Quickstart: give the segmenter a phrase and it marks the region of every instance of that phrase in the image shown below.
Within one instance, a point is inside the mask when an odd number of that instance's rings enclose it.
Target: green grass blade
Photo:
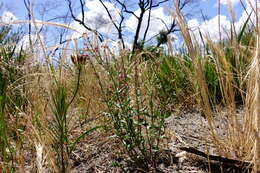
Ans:
[[[75,149],[76,145],[80,142],[80,140],[90,133],[100,128],[104,128],[106,126],[96,126],[96,127],[89,129],[82,133],[77,137],[73,143],[72,142],[70,146],[69,149],[70,147],[70,152],[71,152]]]
[[[252,12],[251,12],[248,17],[244,24],[243,25],[241,31],[239,32],[238,39],[238,43],[240,43],[242,39],[245,32],[246,27],[250,19]]]

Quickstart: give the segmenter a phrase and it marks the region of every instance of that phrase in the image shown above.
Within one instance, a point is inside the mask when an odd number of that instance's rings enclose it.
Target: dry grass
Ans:
[[[178,8],[175,8],[175,12],[173,16],[177,21],[184,39],[186,47],[193,64],[194,76],[192,72],[188,77],[196,90],[191,95],[196,97],[198,92],[200,96],[199,101],[209,125],[212,139],[219,155],[240,160],[249,162],[254,165],[253,172],[260,171],[260,138],[259,129],[260,121],[259,117],[260,113],[260,68],[259,41],[260,35],[257,23],[255,25],[254,32],[254,37],[250,42],[250,46],[246,47],[235,39],[230,43],[234,49],[237,69],[233,69],[232,65],[228,60],[228,56],[225,52],[222,44],[212,42],[210,39],[206,39],[210,49],[213,53],[212,57],[217,70],[217,74],[220,84],[223,106],[220,111],[212,105],[208,88],[203,69],[204,61],[201,52],[200,45],[192,39],[192,35],[187,26],[185,19]],[[52,93],[55,81],[60,81],[69,91],[69,96],[72,96],[76,81],[75,65],[66,63],[72,52],[78,54],[79,52],[77,39],[71,40],[74,43],[73,50],[69,51],[69,44],[62,48],[59,67],[51,68],[51,59],[46,54],[48,48],[57,46],[47,46],[41,38],[36,25],[40,24],[49,25],[57,27],[62,27],[77,32],[77,30],[66,25],[48,22],[40,22],[33,19],[32,25],[36,28],[36,33],[46,60],[46,65],[31,66],[29,62],[25,63],[24,68],[24,75],[8,86],[8,95],[17,89],[23,89],[23,101],[27,103],[24,109],[18,107],[12,108],[16,110],[16,114],[11,114],[11,107],[6,110],[7,116],[6,120],[12,132],[20,138],[10,138],[10,142],[15,149],[13,156],[14,166],[17,172],[35,171],[40,173],[51,172],[58,172],[58,168],[56,160],[57,155],[53,149],[53,138],[49,128],[51,120],[53,122],[52,110],[50,106]],[[100,50],[97,53],[93,48],[101,46],[96,42],[92,43],[88,42],[87,50],[91,58],[89,63],[83,65],[79,88],[76,99],[69,110],[70,122],[68,128],[71,133],[69,138],[74,139],[86,129],[93,126],[103,124],[111,126],[111,120],[103,115],[107,110],[104,100],[104,93],[100,86],[110,87],[111,83],[107,74],[103,67],[99,64],[100,58],[106,63],[114,58],[113,54]],[[142,51],[139,55],[134,56],[135,60],[127,59],[129,57],[127,52],[121,51],[121,59],[127,61],[127,67],[122,67],[126,62],[117,64],[117,70],[124,69],[131,79],[128,85],[131,85],[130,97],[132,98],[132,104],[140,107],[146,109],[152,98],[155,105],[159,105],[161,101],[152,95],[157,92],[149,79],[154,75],[147,61],[142,60]],[[221,130],[217,127],[216,120],[216,115],[224,110],[226,114],[219,117],[226,121],[226,126],[221,126]],[[243,103],[241,110],[238,109],[235,97],[237,92],[241,92]],[[140,88],[140,93],[143,97],[139,105],[138,99],[134,98],[135,94],[135,88]],[[246,57],[251,64],[245,68],[244,64],[240,64],[240,57]],[[102,131],[100,137],[105,138],[106,134],[110,135],[115,131],[108,128],[110,132]],[[27,57],[31,59],[37,58],[37,55],[27,52]],[[31,21],[16,21],[11,24],[23,24]],[[0,168],[5,169],[9,163],[1,163]],[[234,74],[236,71],[238,78],[238,82],[234,80]],[[184,69],[188,74],[189,69],[183,65]],[[24,81],[22,85],[17,85],[20,81]],[[233,16],[231,7],[230,5],[231,16]],[[135,81],[135,75],[139,78]],[[173,51],[170,46],[171,55]],[[87,35],[82,35],[83,39]],[[227,135],[222,135],[224,131]]]
[[[254,46],[253,52],[254,56],[249,58],[251,59],[251,63],[247,71],[248,75],[243,78],[240,78],[240,83],[246,83],[246,90],[234,82],[233,74],[230,62],[227,61],[227,57],[221,44],[212,42],[208,38],[207,41],[211,49],[214,53],[214,59],[218,72],[218,76],[220,83],[222,96],[223,98],[222,102],[227,113],[226,117],[227,123],[223,130],[227,131],[227,135],[220,134],[214,120],[214,116],[218,112],[210,106],[209,93],[207,88],[205,79],[203,74],[198,43],[193,41],[191,35],[192,33],[188,30],[186,22],[178,8],[175,8],[174,16],[178,22],[179,25],[190,56],[192,58],[195,71],[195,76],[196,85],[198,85],[201,98],[201,105],[210,127],[211,133],[215,146],[218,150],[219,155],[244,161],[250,161],[254,166],[253,172],[259,171],[259,107],[259,92],[260,94],[259,85],[260,74],[259,67],[260,67],[259,60],[260,59],[259,52],[258,30],[256,27],[254,33],[256,36],[257,40]],[[242,92],[246,92],[246,98],[243,98],[245,103],[242,108],[242,115],[238,114],[235,98],[235,91],[238,87]],[[241,57],[243,45],[236,41],[231,42],[235,48],[237,61],[238,62]]]

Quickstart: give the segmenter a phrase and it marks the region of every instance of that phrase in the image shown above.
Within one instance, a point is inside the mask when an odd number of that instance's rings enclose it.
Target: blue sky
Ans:
[[[25,7],[23,1],[24,0],[0,0],[0,3],[3,3],[3,7],[5,11],[6,10],[10,11],[16,16],[20,18],[20,17],[23,18],[26,14]],[[3,9],[2,10],[3,12]]]
[[[11,11],[12,13],[20,19],[22,19],[26,17],[26,13],[25,8],[23,2],[23,0],[0,0],[0,4],[1,2],[4,4],[4,8]],[[200,10],[206,15],[210,18],[212,18],[217,15],[218,12],[216,2],[217,4],[217,0],[196,0],[199,1],[198,6],[196,10]],[[240,4],[235,2],[234,5],[234,9],[237,16],[239,18],[243,11],[243,8],[239,5]],[[53,3],[58,3],[62,4],[59,9],[57,10],[62,11],[67,9],[65,0],[61,1],[62,0],[49,0]],[[225,5],[222,5],[221,8],[221,13],[227,16],[229,16],[226,8]],[[44,3],[45,0],[38,0],[40,2]],[[37,0],[35,0],[36,3],[38,3]],[[78,0],[74,0],[75,2]],[[200,14],[198,16],[196,15],[197,18]],[[232,0],[235,1],[237,0]]]
[[[192,14],[188,19],[188,23],[191,28],[200,28],[204,33],[208,33],[212,35],[212,37],[216,37],[217,19],[218,11],[217,4],[217,0],[195,0],[195,5],[190,8],[187,8],[187,12]],[[38,20],[42,20],[46,21],[62,14],[65,14],[68,9],[67,4],[65,0],[34,0],[35,4],[34,9],[35,18]],[[93,27],[98,27],[99,30],[104,33],[113,33],[114,29],[110,24],[104,25],[95,22],[101,19],[108,20],[105,11],[97,0],[86,0],[87,7],[86,10],[86,21]],[[0,0],[4,5],[3,9],[0,10],[0,15],[2,15],[4,11],[11,11],[18,20],[22,20],[26,19],[26,12],[25,7],[22,0]],[[232,3],[234,11],[236,15],[236,19],[238,28],[245,20],[246,16],[243,16],[244,10],[241,6],[239,2],[240,0],[230,0]],[[229,14],[227,9],[227,5],[228,0],[220,0],[221,4],[221,24],[223,28],[227,28],[230,26],[229,21]],[[154,18],[160,18],[169,23],[171,18],[166,12],[169,7],[165,7],[163,8],[158,8],[153,11]],[[129,35],[134,34],[130,31],[136,29],[136,19],[133,17],[128,17],[125,23],[127,29],[126,33]],[[160,22],[155,20],[151,22],[151,30],[148,35],[151,37],[160,31],[164,25]],[[85,29],[76,22],[71,21],[71,26],[78,29],[80,33],[84,33]],[[50,11],[43,13],[40,10],[44,6]],[[202,19],[202,14],[207,16],[208,21],[204,22]],[[107,4],[111,10],[115,10],[113,4],[107,3]],[[73,4],[79,2],[78,0],[72,0]],[[73,33],[75,37],[80,36],[80,34]],[[79,10],[75,15],[80,16]],[[133,3],[135,0],[127,1]],[[41,13],[46,14],[42,17]],[[246,4],[246,0],[242,0]],[[53,29],[49,31],[56,31]],[[131,40],[128,41],[130,44]]]
[[[217,0],[201,0],[200,5],[200,7],[199,7],[203,12],[204,13],[210,17],[211,18],[215,17],[218,13],[217,2]],[[235,13],[239,18],[243,11],[243,9],[240,5],[240,4],[235,2],[233,7],[234,7]],[[228,16],[229,16],[229,14],[227,10],[227,6],[223,4],[221,6],[221,14]]]

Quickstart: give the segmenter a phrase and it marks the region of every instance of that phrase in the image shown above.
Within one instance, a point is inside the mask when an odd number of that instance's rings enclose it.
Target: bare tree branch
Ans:
[[[170,2],[170,0],[136,0],[134,4],[128,4],[129,0],[99,0],[100,3],[104,8],[110,21],[116,29],[118,38],[122,43],[125,49],[124,37],[123,33],[128,32],[124,28],[124,21],[126,17],[132,16],[137,19],[137,25],[135,29],[134,28],[133,45],[132,52],[134,53],[136,49],[141,48],[139,42],[144,44],[146,41],[148,33],[149,32],[152,18],[152,12],[154,8],[161,7],[165,3]],[[85,4],[82,2],[85,0],[79,0],[81,7],[82,19],[78,19],[73,12],[72,5],[72,0],[67,0],[69,7],[70,12],[73,19],[83,25],[87,30],[92,31],[97,33],[97,31],[90,27],[85,24],[84,19],[85,17],[84,12],[84,8]],[[166,22],[160,19],[165,26],[166,30],[163,34],[169,35],[170,33],[178,31],[177,25],[174,19],[171,24],[166,24]],[[115,7],[120,9],[119,15],[121,17],[115,21],[110,10],[105,2],[114,3]],[[179,9],[183,10],[187,5],[194,0],[176,0],[178,5],[179,5]],[[141,36],[141,29],[144,24],[145,26],[144,34],[143,32]],[[134,13],[138,10],[141,13]],[[147,20],[145,19],[147,14]],[[160,46],[160,44],[157,45]]]
[[[156,4],[151,6],[151,8],[159,7],[160,5],[164,3],[170,1],[168,0],[165,0],[161,1]]]
[[[67,0],[69,6],[69,10],[74,21],[75,20],[77,22],[89,31],[94,32],[96,34],[97,34],[98,37],[101,42],[103,41],[103,36],[96,30],[89,27],[85,24],[84,13],[84,2],[83,4],[82,0],[80,0],[81,6],[82,18],[81,20],[76,17],[74,13],[72,8],[72,4],[71,0]]]
[[[117,4],[118,3],[123,7],[124,11],[125,12],[131,14],[137,18],[138,20],[138,16],[132,11],[128,10],[125,4],[125,1],[123,4],[120,0],[116,0]]]
[[[107,7],[102,0],[99,0],[99,1],[105,9],[108,15],[110,20],[116,29],[118,33],[118,39],[120,39],[123,45],[123,48],[125,48],[124,39],[123,40],[122,29],[122,25],[124,18],[124,16],[120,14],[121,19],[119,23],[119,25],[117,25],[113,19],[113,17],[112,17],[110,12]]]
[[[151,0],[149,10],[148,18],[147,25],[146,29],[144,33],[143,42],[145,42],[146,38],[150,25],[151,18],[151,14],[152,8],[153,0]]]
[[[30,0],[24,0],[24,4],[28,14],[28,19],[30,22],[28,24],[28,28],[29,42],[30,46],[32,46],[31,32],[32,32],[31,20],[32,20],[30,4]]]

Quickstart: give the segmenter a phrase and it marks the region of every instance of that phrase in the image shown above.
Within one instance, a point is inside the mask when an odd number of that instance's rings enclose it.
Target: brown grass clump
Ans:
[[[232,66],[228,60],[228,56],[224,51],[220,43],[213,43],[211,40],[207,39],[209,46],[213,53],[214,61],[218,71],[218,78],[220,82],[222,97],[222,102],[225,108],[227,114],[224,116],[227,124],[222,128],[226,132],[226,136],[218,130],[217,125],[214,120],[214,116],[218,112],[215,108],[211,106],[210,102],[208,89],[206,83],[202,69],[202,64],[200,57],[199,45],[192,39],[191,34],[183,17],[179,9],[175,8],[174,16],[178,22],[180,28],[190,56],[193,60],[195,72],[194,80],[196,81],[195,86],[198,86],[199,91],[201,98],[200,97],[202,107],[210,128],[212,138],[219,155],[244,161],[250,162],[254,167],[253,172],[259,171],[259,115],[260,101],[259,92],[260,94],[259,85],[260,73],[259,69],[260,65],[259,62],[260,58],[259,53],[259,42],[258,40],[259,36],[258,29],[255,28],[254,33],[256,36],[257,40],[253,45],[251,62],[248,68],[246,77],[245,75],[239,78],[240,83],[246,83],[246,89],[242,87],[244,85],[238,85],[234,80],[234,73],[231,67]],[[242,107],[242,114],[238,113],[238,109],[235,98],[235,91],[238,87],[241,92],[246,92],[246,97],[242,99],[245,104]],[[245,47],[239,42],[233,41],[234,51],[236,51],[236,58],[240,59],[243,54],[242,47]]]
[[[58,63],[52,65],[51,56],[46,54],[48,49],[38,31],[37,24],[45,24],[77,31],[77,30],[66,25],[47,22],[32,21],[40,47],[30,45],[31,50],[25,52],[27,59],[22,62],[16,64],[11,61],[6,62],[2,59],[5,49],[1,47],[0,68],[1,79],[9,79],[9,83],[1,89],[0,106],[0,128],[1,132],[0,141],[0,171],[35,172],[43,173],[52,172],[68,172],[84,162],[90,161],[89,171],[99,171],[98,164],[109,167],[113,164],[119,167],[121,163],[128,164],[124,159],[129,158],[131,165],[135,169],[158,170],[159,155],[167,147],[167,132],[166,119],[172,115],[173,111],[185,104],[194,105],[197,97],[208,124],[213,147],[218,155],[243,162],[251,163],[253,173],[260,171],[260,134],[259,130],[260,120],[260,64],[259,43],[260,35],[257,12],[253,10],[256,20],[248,35],[246,44],[241,41],[241,35],[235,34],[233,11],[230,5],[232,31],[229,38],[216,43],[208,38],[204,38],[210,51],[210,57],[205,57],[201,50],[201,46],[194,39],[177,4],[173,16],[178,24],[185,43],[188,54],[174,56],[174,52],[169,41],[168,45],[171,56],[147,49],[133,54],[126,50],[121,50],[118,56],[112,53],[108,45],[100,46],[95,37],[92,42],[87,39],[85,34],[81,37],[85,43],[82,49],[77,48],[80,42],[76,39],[68,41],[73,41],[72,49],[69,48],[69,43],[59,50],[61,55],[58,59]],[[205,67],[207,63],[211,63],[219,85],[220,101],[215,103],[205,73]],[[39,56],[32,49],[40,49],[43,60],[39,62],[29,62]],[[26,23],[30,21],[17,21],[12,24]],[[13,76],[7,78],[9,71]],[[96,129],[92,135],[88,134]],[[21,98],[21,103],[16,98]],[[5,84],[2,80],[0,84]],[[240,99],[241,103],[236,102]]]

